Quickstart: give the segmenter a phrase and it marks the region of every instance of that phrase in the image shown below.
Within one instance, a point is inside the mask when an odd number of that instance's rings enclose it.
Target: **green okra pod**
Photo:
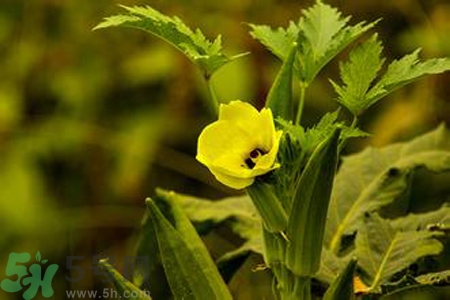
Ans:
[[[287,228],[287,235],[290,241],[287,248],[286,265],[293,273],[299,276],[312,276],[317,272],[320,266],[320,262],[324,231],[328,207],[335,173],[338,160],[338,144],[340,133],[340,129],[336,128],[331,136],[317,146],[307,163],[303,172],[299,179],[297,187],[294,194],[292,207]]]

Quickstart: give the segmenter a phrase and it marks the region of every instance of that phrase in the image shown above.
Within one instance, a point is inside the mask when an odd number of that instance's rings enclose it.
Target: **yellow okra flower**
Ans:
[[[221,104],[219,111],[219,119],[205,128],[199,136],[196,159],[209,168],[218,181],[234,189],[241,189],[250,186],[255,178],[279,167],[279,165],[275,162],[279,146],[282,131],[276,131],[271,110],[265,107],[259,112],[250,104],[237,100],[226,104]]]

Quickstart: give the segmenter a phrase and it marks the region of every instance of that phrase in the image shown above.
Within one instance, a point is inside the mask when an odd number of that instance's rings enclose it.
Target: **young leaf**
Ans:
[[[270,27],[266,25],[262,25],[248,24],[251,28],[250,33],[252,37],[260,42],[267,48],[276,56],[283,61],[287,58],[293,43],[295,43],[297,39],[299,31],[298,27],[295,23],[291,21],[286,29],[281,27],[280,27],[275,30]]]
[[[353,41],[375,25],[378,21],[367,24],[363,22],[359,23],[354,26],[347,25],[351,17],[342,17],[341,13],[336,9],[318,0],[315,5],[303,12],[303,16],[300,20],[298,25],[299,29],[299,36],[298,40],[299,46],[299,78],[308,85],[312,81],[320,70],[334,57]]]
[[[170,43],[180,50],[198,66],[200,67],[203,72],[205,77],[209,77],[222,66],[244,54],[228,57],[222,52],[221,37],[220,35],[212,42],[206,39],[202,32],[198,29],[194,31],[184,24],[179,18],[167,16],[148,6],[144,7],[134,7],[120,6],[128,12],[125,14],[121,14],[109,17],[95,27],[94,30],[104,28],[119,26],[130,27],[140,29],[151,33],[161,38]]]
[[[353,284],[353,277],[356,266],[357,261],[354,259],[352,259],[343,270],[340,274],[331,285],[326,292],[324,296],[323,300],[350,300],[355,299]]]
[[[335,253],[339,253],[342,237],[352,235],[361,225],[362,218],[366,212],[375,211],[393,201],[405,191],[415,169],[424,168],[433,172],[442,172],[450,170],[450,133],[442,126],[436,130],[406,143],[396,144],[380,149],[369,148],[358,154],[344,158],[342,166],[337,174],[329,210],[325,239],[326,246]]]
[[[373,104],[393,91],[407,84],[424,77],[425,75],[442,73],[450,70],[450,58],[435,58],[420,62],[418,56],[420,52],[420,48],[415,51],[398,60],[393,61],[388,67],[387,71],[381,78],[377,84],[373,86],[367,94],[367,102]]]
[[[160,211],[156,205],[152,200],[147,199],[146,203],[152,218],[158,241],[161,257],[166,275],[174,297],[178,299],[231,299],[231,296],[208,252],[192,225],[177,205],[170,200],[166,199],[170,205],[171,211],[176,225],[174,228]]]
[[[338,95],[338,101],[347,108],[355,115],[359,115],[372,104],[366,96],[366,95],[378,73],[384,61],[381,57],[382,47],[381,42],[377,40],[377,36],[375,33],[368,41],[364,42],[358,46],[350,53],[348,61],[340,65],[340,71],[342,80],[344,85],[340,86],[331,81]]]
[[[280,117],[286,120],[293,120],[293,108],[294,108],[292,96],[292,78],[297,45],[296,43],[292,43],[290,51],[279,72],[268,94],[266,102],[266,106],[272,110],[274,117]]]
[[[108,276],[112,279],[115,287],[120,296],[120,297],[124,297],[128,296],[127,298],[132,295],[136,295],[138,296],[128,299],[143,300],[152,300],[145,292],[141,290],[130,282],[119,273],[113,266],[108,263],[108,260],[100,260],[99,263],[100,268],[108,272]]]
[[[37,262],[40,262],[41,260],[41,255],[39,250],[38,252],[37,252],[35,257]]]
[[[430,231],[397,231],[391,226],[387,220],[384,220],[376,214],[365,215],[364,225],[359,229],[356,239],[356,254],[358,258],[358,264],[368,277],[370,284],[369,292],[379,292],[382,284],[389,281],[392,276],[408,267],[422,257],[439,254],[443,250],[443,246],[435,237],[441,236],[442,232]]]
[[[340,133],[340,129],[335,129],[331,136],[318,145],[308,162],[297,184],[289,217],[287,231],[287,235],[289,240],[286,257],[286,265],[292,272],[298,276],[312,276],[319,270],[327,210],[330,199],[334,176],[338,160],[338,144]]]
[[[273,29],[265,25],[250,25],[252,37],[258,40],[275,55],[283,61],[288,57],[289,49],[293,42],[297,41],[298,45],[296,73],[299,78],[307,85],[311,82],[322,68],[333,58],[352,42],[375,25],[378,21],[367,24],[362,22],[352,26],[348,24],[350,17],[342,17],[340,12],[336,9],[318,0],[315,5],[308,9],[303,11],[303,15],[297,24],[290,22],[287,28],[283,28]]]

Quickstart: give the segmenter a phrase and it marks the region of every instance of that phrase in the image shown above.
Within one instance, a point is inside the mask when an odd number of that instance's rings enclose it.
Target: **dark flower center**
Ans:
[[[257,159],[261,156],[267,153],[259,148],[256,148],[249,153],[249,157],[245,159],[245,163],[248,168],[252,169],[255,167]]]

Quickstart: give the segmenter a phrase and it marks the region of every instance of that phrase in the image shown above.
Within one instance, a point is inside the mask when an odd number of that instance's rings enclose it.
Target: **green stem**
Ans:
[[[219,102],[216,95],[211,81],[211,77],[210,76],[206,76],[204,77],[207,85],[208,93],[209,94],[206,100],[208,108],[211,112],[213,114],[216,116],[218,116],[219,110]]]
[[[352,129],[356,128],[357,124],[359,120],[358,121],[358,116],[356,115],[354,115],[353,118],[351,125],[351,128],[354,128]]]
[[[302,83],[300,85],[300,96],[298,108],[295,121],[295,124],[300,124],[304,107],[305,98],[305,94],[307,86],[306,84]]]

